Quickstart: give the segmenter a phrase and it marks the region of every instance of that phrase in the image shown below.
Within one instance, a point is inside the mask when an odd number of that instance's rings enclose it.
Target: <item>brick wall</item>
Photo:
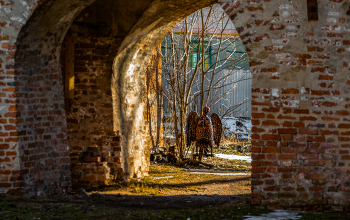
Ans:
[[[111,29],[113,25],[110,17],[99,13],[100,4],[94,4],[83,10],[74,21],[63,42],[64,47],[61,52],[62,73],[64,84],[68,134],[68,144],[70,151],[70,157],[73,187],[96,187],[104,185],[110,185],[124,179],[125,168],[123,163],[126,159],[130,160],[128,164],[134,169],[138,178],[148,175],[149,155],[149,149],[152,144],[151,135],[156,136],[157,129],[156,72],[158,76],[158,83],[161,88],[161,61],[160,56],[153,56],[146,72],[141,75],[142,84],[149,85],[142,87],[140,104],[143,114],[142,123],[137,129],[142,130],[141,143],[133,147],[135,152],[131,158],[125,158],[123,153],[121,128],[116,119],[120,111],[116,105],[118,97],[117,91],[112,91],[113,62],[123,39]],[[162,138],[162,127],[160,123],[159,133]],[[152,128],[152,135],[150,131],[150,123]],[[152,137],[154,143],[157,137]]]
[[[120,111],[112,101],[117,102],[117,92],[112,92],[113,62],[123,38],[121,38],[111,30],[112,25],[111,18],[98,12],[99,4],[94,4],[82,11],[72,24],[63,42],[64,47],[61,52],[62,75],[65,94],[65,107],[67,116],[68,144],[70,151],[70,157],[73,187],[96,187],[104,185],[110,185],[124,179],[125,168],[123,164],[125,157],[123,153],[121,128],[114,119],[118,117]],[[142,123],[138,129],[142,130],[142,146],[135,146],[135,153],[128,164],[140,173],[138,177],[148,175],[149,155],[149,148],[156,142],[157,128],[157,87],[155,82],[158,78],[158,86],[161,86],[161,60],[159,56],[153,56],[147,70],[142,76],[142,83],[149,86],[142,87],[142,97],[140,101],[142,105],[143,117]],[[159,125],[160,146],[162,146],[162,124]],[[138,160],[142,164],[134,164]],[[160,112],[160,123],[162,117]],[[152,126],[152,132],[149,131]],[[151,134],[153,137],[153,144]]]
[[[318,1],[319,21],[308,21],[307,0],[285,1],[263,0],[265,1],[252,0],[250,1],[233,1],[222,6],[232,19],[247,49],[253,76],[252,101],[253,132],[252,137],[252,204],[272,207],[281,206],[289,209],[320,210],[338,210],[349,209],[350,199],[349,159],[350,123],[349,117],[350,85],[350,77],[348,55],[350,23],[348,12],[349,4],[342,0],[328,0]]]
[[[113,127],[113,105],[111,88],[112,66],[113,60],[117,52],[122,39],[110,36],[106,36],[86,26],[90,22],[83,19],[86,12],[90,14],[89,19],[97,18],[89,6],[75,20],[79,25],[72,25],[64,41],[64,48],[61,52],[62,71],[64,82],[65,98],[67,117],[68,139],[68,144],[70,151],[70,157],[73,187],[95,187],[103,185],[111,185],[113,180],[123,179],[121,163],[121,148],[119,142],[120,137],[116,133],[117,129]]]
[[[73,186],[85,186],[102,185],[106,184],[108,180],[119,178],[116,176],[111,177],[108,175],[117,175],[119,167],[121,170],[121,164],[114,164],[114,160],[120,158],[121,150],[119,145],[114,149],[114,140],[117,136],[113,127],[113,108],[111,88],[112,66],[113,59],[120,44],[120,40],[114,38],[102,37],[91,37],[74,35],[74,69],[75,82],[74,91],[74,97],[70,107],[67,120],[68,136],[68,145],[70,149],[71,168],[73,181]],[[92,165],[101,166],[106,169],[99,173],[94,170],[86,172],[81,166],[94,166]],[[108,162],[111,166],[106,166]],[[109,169],[109,172],[104,171]]]
[[[253,74],[253,91],[252,110],[254,119],[253,135],[252,204],[272,207],[276,206],[309,210],[341,210],[349,208],[349,139],[350,125],[349,118],[350,94],[348,50],[350,40],[349,33],[350,28],[348,12],[349,6],[345,0],[318,0],[318,21],[308,21],[307,0],[235,0],[224,3],[223,7],[235,24],[247,49]],[[69,5],[66,1],[38,1],[0,1],[0,55],[1,99],[0,192],[19,191],[35,194],[69,191],[71,179],[64,97],[60,59],[61,43],[70,24],[79,13],[93,1],[71,0]],[[115,16],[128,12],[132,15],[119,20],[132,19],[113,28],[122,30],[121,37],[126,36],[112,68],[118,74],[119,82],[130,82],[129,86],[121,84],[118,109],[122,109],[121,130],[126,139],[117,141],[127,148],[123,165],[128,167],[128,175],[139,174],[144,167],[138,155],[145,150],[139,137],[144,121],[133,117],[133,105],[139,103],[138,95],[142,92],[144,66],[149,60],[150,52],[179,19],[214,1],[177,2],[172,5],[169,0],[160,7],[154,7],[145,13],[149,3],[136,4],[132,7],[116,6],[117,1],[106,1],[115,11],[120,10]],[[90,163],[83,168],[100,172],[98,166],[92,167]],[[137,114],[142,115],[142,106],[137,106]],[[129,74],[131,66],[135,72]],[[135,88],[130,92],[129,87]]]

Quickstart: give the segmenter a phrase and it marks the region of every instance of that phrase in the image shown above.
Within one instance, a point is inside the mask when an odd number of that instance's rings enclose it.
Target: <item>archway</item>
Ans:
[[[348,186],[349,134],[349,85],[347,50],[349,44],[347,16],[348,6],[345,1],[314,1],[310,12],[319,13],[318,22],[315,15],[308,16],[308,1],[301,0],[289,1],[237,1],[226,2],[223,7],[238,29],[248,51],[253,74],[253,90],[252,113],[254,118],[253,137],[253,186],[252,203],[265,206],[305,207],[316,206],[322,209],[342,209],[349,204]],[[1,73],[3,78],[2,103],[3,140],[1,156],[1,192],[17,189],[34,194],[44,192],[59,192],[70,187],[70,171],[67,145],[64,107],[62,83],[59,62],[59,47],[69,26],[77,15],[94,1],[65,0],[29,3],[25,1],[15,1],[3,4],[2,9],[7,16],[1,18]],[[154,1],[143,5],[142,13],[135,16],[135,23],[128,32],[120,48],[113,67],[118,78],[120,97],[127,97],[131,102],[126,105],[117,105],[121,113],[128,112],[120,117],[121,129],[126,141],[123,145],[130,149],[137,141],[133,143],[128,140],[137,140],[137,134],[130,131],[136,129],[138,120],[129,120],[134,113],[129,107],[138,102],[123,86],[135,76],[126,74],[141,71],[149,60],[148,55],[159,36],[163,37],[175,22],[199,8],[209,5],[215,1],[180,2],[176,1]],[[133,81],[138,85],[131,88],[137,88],[141,81]],[[316,6],[323,10],[314,10]]]
[[[18,170],[17,178],[19,181],[15,185],[9,184],[8,188],[17,189],[33,194],[60,192],[70,190],[71,186],[70,161],[67,142],[67,130],[65,120],[63,83],[60,65],[60,59],[61,45],[68,29],[80,12],[95,1],[46,1],[39,6],[21,30],[16,41],[17,49],[15,60],[15,71],[13,71],[16,89],[14,99],[21,111],[12,117],[19,119],[17,125],[19,132],[18,146],[15,150],[21,155],[13,160],[14,169]],[[112,85],[114,117],[114,128],[123,136],[123,140],[116,140],[124,150],[118,162],[122,167],[126,178],[142,176],[142,157],[138,154],[143,153],[142,136],[140,126],[142,122],[142,106],[139,102],[140,98],[142,81],[141,76],[147,66],[153,49],[159,44],[163,36],[178,20],[196,9],[188,2],[173,2],[150,1],[136,2],[113,1],[104,3],[107,9],[120,9],[121,13],[114,10],[112,14],[113,18],[113,26],[112,31],[120,38],[122,42],[111,66],[113,73]],[[202,7],[213,3],[212,1],[202,1],[195,6]],[[117,22],[120,17],[128,21]]]

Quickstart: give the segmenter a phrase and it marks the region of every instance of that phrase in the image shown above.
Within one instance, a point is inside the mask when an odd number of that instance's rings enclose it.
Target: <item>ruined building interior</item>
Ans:
[[[349,1],[341,0],[183,0],[0,0],[0,128],[0,193],[20,193],[33,195],[69,193],[74,188],[112,184],[114,180],[126,180],[146,176],[148,172],[149,158],[148,140],[144,114],[145,99],[144,95],[145,73],[156,48],[175,24],[198,9],[219,3],[233,22],[247,51],[252,74],[252,145],[251,204],[259,206],[300,207],[327,207],[331,210],[350,210],[350,71],[349,66],[350,24]]]

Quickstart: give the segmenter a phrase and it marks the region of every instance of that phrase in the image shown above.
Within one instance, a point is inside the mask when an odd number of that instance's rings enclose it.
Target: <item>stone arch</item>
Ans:
[[[284,0],[246,1],[226,1],[222,6],[234,22],[247,48],[253,75],[253,91],[252,110],[253,114],[252,157],[252,204],[268,206],[282,206],[288,208],[327,210],[349,210],[349,129],[350,85],[348,56],[350,41],[348,34],[350,27],[347,16],[348,6],[345,1],[322,0],[318,1],[319,21],[307,21],[307,1],[303,0],[288,1]],[[1,192],[18,189],[31,194],[46,192],[59,192],[70,188],[70,172],[65,125],[56,121],[65,119],[63,108],[63,94],[58,63],[58,49],[67,29],[75,16],[93,1],[68,0],[48,1],[15,1],[8,3],[1,3],[1,13],[8,15],[0,18],[1,33],[0,70],[2,81],[1,101],[2,139],[0,158]],[[148,60],[150,52],[157,42],[175,22],[199,8],[215,3],[215,1],[154,1],[143,10],[123,41],[113,66],[120,97],[136,97],[137,91],[128,94],[124,82],[132,81],[135,89],[142,84],[132,73],[137,71],[141,72]],[[119,117],[121,130],[125,136],[124,140],[139,140],[137,132],[130,132],[138,126],[138,120],[130,120],[136,111],[137,97],[127,103],[116,105],[123,115]],[[135,143],[127,141],[122,145],[131,151],[125,153],[125,157],[133,158],[131,150]],[[43,163],[51,164],[41,169],[36,165]],[[127,172],[131,174],[136,172],[127,167]],[[48,126],[38,127],[39,122]],[[51,118],[43,123],[43,117]],[[61,153],[54,152],[56,147]],[[125,160],[125,165],[132,161]]]
[[[4,44],[2,46],[7,54],[1,57],[12,56],[6,58],[6,66],[2,71],[4,81],[9,88],[1,97],[6,97],[6,103],[3,107],[6,124],[2,127],[6,130],[3,134],[5,143],[1,148],[5,150],[2,161],[1,181],[1,192],[25,192],[29,194],[58,193],[71,190],[71,183],[70,164],[68,151],[62,83],[62,78],[60,72],[60,47],[67,31],[74,19],[80,12],[95,1],[67,0],[54,1],[46,0],[33,3],[25,1],[2,4],[5,12],[11,16],[3,19],[1,24]],[[139,78],[146,67],[153,50],[159,43],[168,30],[180,19],[197,9],[216,2],[208,0],[195,2],[159,1],[143,1],[139,10],[135,12],[131,1],[117,1],[123,6],[129,4],[126,15],[134,24],[128,28],[113,65],[114,78],[113,83],[118,103],[114,103],[116,111],[120,110],[116,120],[120,125],[121,134],[124,138],[121,146],[128,150],[123,154],[126,177],[140,176],[141,161],[133,157],[135,145],[141,143],[142,138],[137,127],[142,119],[134,116],[140,112],[138,89],[142,83]],[[128,166],[131,162],[138,163],[137,167]],[[105,3],[113,5],[115,1]]]

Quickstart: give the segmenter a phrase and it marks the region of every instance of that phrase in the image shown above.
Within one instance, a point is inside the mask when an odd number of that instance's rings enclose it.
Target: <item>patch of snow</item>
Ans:
[[[227,176],[231,175],[236,176],[242,176],[249,175],[250,177],[251,173],[223,173],[207,172],[190,172],[190,174],[199,174],[214,175],[222,175]]]
[[[303,212],[294,211],[280,210],[276,210],[272,212],[267,214],[263,214],[260,216],[250,216],[252,215],[245,216],[243,217],[247,220],[296,220],[301,218],[300,213],[305,213]]]
[[[175,177],[173,176],[166,176],[164,177],[150,177],[153,179],[157,179],[155,180],[160,179],[166,179]]]
[[[215,157],[222,158],[222,159],[235,160],[239,160],[246,161],[250,163],[252,162],[252,160],[250,156],[242,156],[236,155],[220,154],[215,154]]]
[[[230,136],[234,133],[237,139],[249,139],[250,137],[251,130],[252,126],[252,123],[250,119],[246,119],[237,117],[223,117],[222,122],[225,135],[226,136]]]

